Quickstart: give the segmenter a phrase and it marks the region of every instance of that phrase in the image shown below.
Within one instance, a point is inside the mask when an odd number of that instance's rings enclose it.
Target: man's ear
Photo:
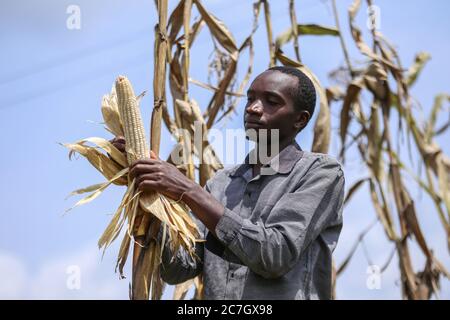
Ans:
[[[309,121],[310,117],[310,113],[308,111],[304,110],[303,110],[297,113],[296,120],[294,124],[295,128],[299,131],[305,127]]]

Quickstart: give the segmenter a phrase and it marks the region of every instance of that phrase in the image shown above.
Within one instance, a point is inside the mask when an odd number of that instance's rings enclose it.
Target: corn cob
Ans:
[[[146,140],[144,127],[139,107],[133,89],[129,80],[123,76],[119,76],[116,81],[116,89],[118,102],[119,112],[124,125],[124,133],[127,144],[127,159],[129,164],[137,160],[148,158],[150,157],[149,149]]]

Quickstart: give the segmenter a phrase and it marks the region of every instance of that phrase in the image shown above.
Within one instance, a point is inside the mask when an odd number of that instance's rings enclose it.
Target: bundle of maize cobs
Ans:
[[[90,138],[81,140],[71,144],[63,144],[70,149],[69,157],[74,153],[78,153],[87,158],[90,163],[106,177],[106,182],[74,191],[70,194],[91,193],[76,203],[74,207],[90,202],[97,197],[111,184],[126,185],[127,189],[110,223],[100,238],[98,244],[100,248],[106,249],[121,233],[125,224],[126,228],[119,251],[116,268],[123,278],[123,269],[132,243],[134,248],[133,257],[133,275],[130,288],[130,299],[160,299],[164,284],[159,274],[163,244],[167,245],[171,252],[175,254],[181,247],[196,258],[194,248],[199,234],[197,228],[190,215],[187,206],[180,202],[166,197],[156,192],[149,192],[143,193],[136,188],[135,181],[128,177],[129,167],[133,161],[150,158],[149,146],[146,141],[145,134],[139,107],[140,98],[135,96],[131,83],[126,77],[119,76],[110,94],[103,97],[102,106],[102,113],[107,130],[116,136],[125,136],[126,142],[126,157],[112,144],[108,140],[100,138]]]

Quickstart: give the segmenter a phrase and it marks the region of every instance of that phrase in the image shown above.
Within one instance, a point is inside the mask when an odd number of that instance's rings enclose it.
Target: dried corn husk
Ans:
[[[136,191],[134,182],[127,179],[128,167],[133,161],[150,157],[149,149],[147,144],[136,98],[130,82],[127,78],[121,76],[116,80],[117,108],[110,108],[105,112],[105,105],[114,105],[110,99],[103,98],[102,109],[108,128],[122,128],[124,136],[127,140],[127,158],[107,140],[94,137],[80,140],[71,144],[63,144],[70,149],[71,156],[75,152],[87,158],[90,163],[106,177],[108,181],[73,191],[70,195],[81,194],[91,192],[88,196],[77,202],[74,207],[90,202],[100,195],[110,184],[126,185],[127,189],[113,217],[98,242],[99,247],[105,250],[121,233],[123,228],[127,223],[126,232],[121,243],[116,267],[123,278],[123,270],[129,251],[132,242],[143,248],[142,255],[138,255],[134,265],[131,295],[132,299],[148,299],[150,294],[154,300],[162,296],[163,283],[159,275],[159,266],[161,262],[162,249],[160,243],[155,240],[161,225],[168,227],[167,242],[171,250],[176,253],[181,246],[195,258],[194,248],[198,237],[197,227],[188,212],[188,208],[182,202],[176,202],[156,192],[143,194]],[[150,216],[155,218],[148,229],[142,228],[142,221],[151,221]],[[104,155],[100,150],[108,153],[110,157]],[[95,146],[87,146],[88,142]]]

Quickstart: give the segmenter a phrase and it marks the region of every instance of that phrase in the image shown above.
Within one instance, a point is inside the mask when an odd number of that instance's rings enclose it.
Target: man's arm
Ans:
[[[195,277],[201,273],[203,266],[204,246],[203,242],[196,242],[195,252],[198,258],[191,257],[184,249],[180,248],[175,255],[171,250],[167,238],[164,244],[162,244],[163,232],[163,227],[161,227],[156,240],[163,246],[162,259],[160,267],[160,273],[163,280],[170,284],[176,284],[184,282]],[[119,136],[109,141],[114,145],[114,146],[126,156],[126,142],[124,137]],[[144,166],[142,171],[134,171],[137,176],[143,178],[140,180],[146,180],[151,173],[155,171],[148,171],[144,161]],[[204,225],[199,221],[194,218],[200,233],[199,238],[204,240],[205,229]],[[159,160],[157,156],[151,151],[150,158]],[[172,166],[178,173],[179,173],[178,169]]]
[[[172,199],[177,200],[182,200],[192,211],[196,216],[211,232],[215,233],[215,229],[226,208],[207,191],[194,181],[191,180],[184,175],[173,165],[159,159],[145,159],[139,160],[133,163],[130,168],[130,176],[136,178],[136,184],[141,191],[156,191],[163,194]]]
[[[226,207],[215,227],[215,235],[225,248],[223,258],[247,266],[254,272],[266,278],[277,278],[288,272],[297,262],[302,252],[319,234],[333,223],[341,220],[345,181],[341,167],[336,161],[325,158],[321,158],[303,178],[295,192],[287,194],[280,199],[272,209],[268,218],[264,224],[256,223],[244,218]],[[188,203],[194,202],[197,206],[201,207],[201,194],[193,193]],[[194,214],[201,213],[200,207],[197,212],[193,210]]]
[[[317,162],[303,178],[303,182],[295,192],[286,194],[273,208],[269,217],[264,225],[256,224],[225,207],[209,193],[200,186],[186,177],[174,166],[163,161],[154,159],[140,160],[132,165],[130,175],[136,176],[138,188],[143,191],[156,190],[173,199],[182,199],[197,217],[240,261],[254,272],[266,278],[274,278],[279,277],[289,271],[298,260],[301,253],[341,211],[344,192],[344,179],[342,169],[336,161],[328,158],[319,158]]]

